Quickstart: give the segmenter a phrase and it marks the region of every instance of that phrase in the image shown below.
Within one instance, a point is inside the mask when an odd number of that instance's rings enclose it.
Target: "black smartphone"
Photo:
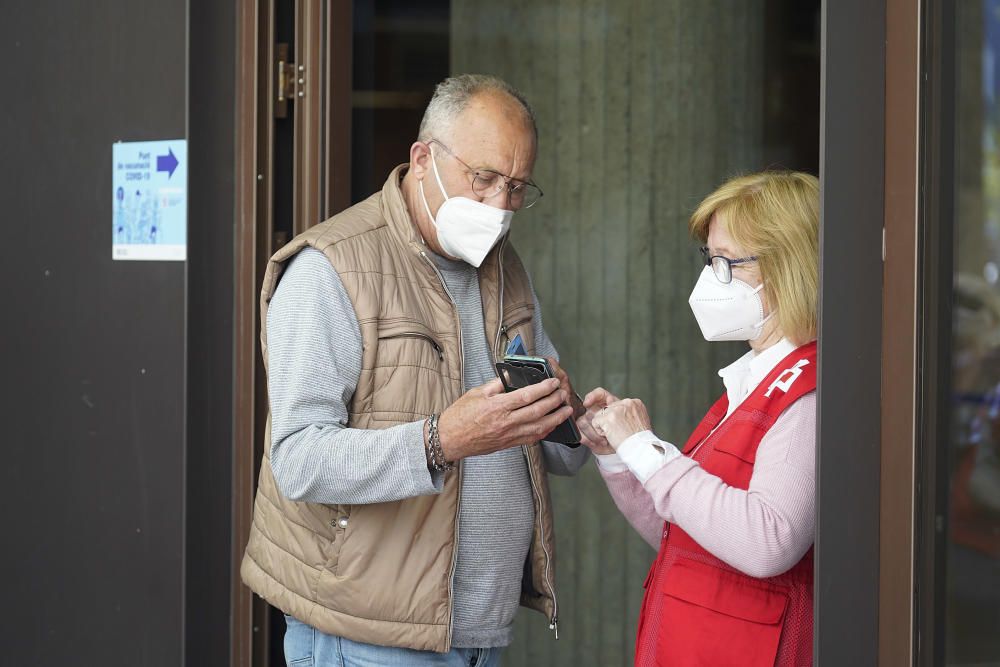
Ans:
[[[546,358],[520,355],[507,355],[503,361],[496,364],[498,374],[507,392],[511,392],[556,376]],[[581,439],[580,433],[572,416],[559,425],[549,434],[542,439],[546,441],[560,443],[573,447],[579,446]]]

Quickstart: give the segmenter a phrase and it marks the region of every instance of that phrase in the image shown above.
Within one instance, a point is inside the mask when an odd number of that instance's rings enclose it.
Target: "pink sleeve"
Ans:
[[[708,551],[733,567],[753,577],[764,578],[785,572],[798,562],[813,543],[815,526],[815,391],[799,399],[782,414],[760,442],[749,488],[745,490],[728,486],[719,478],[708,473],[688,457],[679,457],[668,463],[646,481],[645,490],[658,516],[679,526]],[[623,512],[638,530],[638,526],[623,507]],[[637,502],[625,503],[632,512]],[[616,504],[623,506],[616,495]]]
[[[664,519],[658,515],[651,496],[631,472],[627,470],[620,472],[610,472],[598,465],[599,470],[616,505],[626,519],[653,549],[658,549],[661,541]]]

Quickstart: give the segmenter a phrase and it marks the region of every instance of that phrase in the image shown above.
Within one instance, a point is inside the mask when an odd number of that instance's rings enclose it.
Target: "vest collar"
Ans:
[[[390,173],[382,189],[381,205],[384,217],[397,239],[405,246],[417,246],[422,247],[422,240],[416,225],[411,218],[404,199],[401,188],[402,179],[408,169],[408,165],[404,163],[397,166]]]

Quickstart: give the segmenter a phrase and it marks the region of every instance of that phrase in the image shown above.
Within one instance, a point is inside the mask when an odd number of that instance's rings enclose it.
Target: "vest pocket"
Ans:
[[[775,663],[789,596],[780,588],[752,578],[680,557],[666,573],[662,588],[660,627],[654,630],[657,634],[657,665],[685,666],[706,665],[753,667],[770,667]]]
[[[377,327],[377,342],[376,357],[374,361],[375,368],[390,368],[394,370],[400,367],[418,366],[436,373],[444,368],[445,356],[445,347],[438,332],[432,330],[425,324],[413,318],[396,318],[394,319],[379,320]]]
[[[762,424],[754,420],[755,415],[745,413],[738,407],[733,415],[729,417],[729,425],[723,424],[722,428],[727,428],[726,432],[722,432],[714,441],[714,449],[719,452],[725,452],[752,466],[755,462],[757,449],[760,441],[766,433],[771,423]]]
[[[532,335],[529,339],[526,325],[532,322],[534,313],[533,306],[525,309],[519,309],[505,315],[505,322],[500,326],[499,357],[503,357],[510,342],[519,332],[521,334],[523,343],[526,351],[530,354],[534,352],[535,341]]]
[[[395,333],[388,335],[380,335],[379,340],[384,341],[396,339],[411,339],[424,340],[432,346],[440,361],[444,361],[444,354],[443,347],[432,335],[422,332],[415,331]]]
[[[318,555],[324,571],[336,574],[341,550],[351,519],[351,515],[354,508],[350,505],[297,503],[301,511],[307,511],[311,519],[310,524],[316,526],[315,531],[321,550]]]

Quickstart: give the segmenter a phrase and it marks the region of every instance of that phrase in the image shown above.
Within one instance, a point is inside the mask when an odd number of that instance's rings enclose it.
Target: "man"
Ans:
[[[552,515],[545,473],[574,474],[586,460],[588,450],[539,441],[566,419],[584,411],[543,329],[539,306],[526,273],[506,235],[514,211],[534,203],[542,193],[531,181],[538,134],[530,107],[519,93],[496,77],[464,75],[441,82],[426,111],[408,163],[393,170],[381,191],[293,240],[271,258],[262,289],[262,340],[269,383],[270,437],[261,471],[254,521],[241,572],[246,585],[286,613],[285,651],[289,665],[312,658],[312,664],[494,665],[510,639],[518,603],[546,613],[552,628],[557,629]],[[550,357],[558,377],[505,395],[493,365],[511,343],[521,342],[527,353]]]

